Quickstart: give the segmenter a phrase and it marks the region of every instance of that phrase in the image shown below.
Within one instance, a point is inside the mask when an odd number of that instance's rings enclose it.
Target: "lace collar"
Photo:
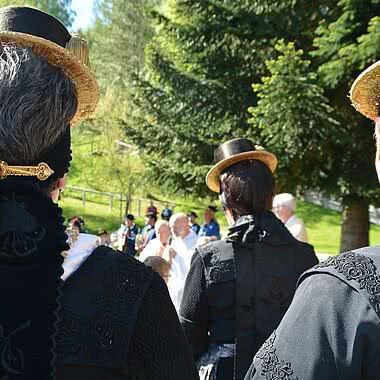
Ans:
[[[98,237],[93,235],[80,233],[77,237],[76,241],[73,242],[71,248],[65,256],[65,259],[62,265],[64,272],[61,278],[64,281],[74,273],[81,265],[92,253],[99,244]]]
[[[234,241],[239,241],[243,243],[248,243],[258,241],[262,241],[269,244],[275,245],[292,244],[295,240],[281,221],[270,211],[265,211],[254,215],[245,215],[239,218],[229,230],[228,239]]]

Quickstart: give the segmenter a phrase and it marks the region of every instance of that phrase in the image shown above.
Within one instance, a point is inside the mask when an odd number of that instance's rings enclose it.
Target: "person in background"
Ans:
[[[210,238],[207,240],[220,240],[221,237],[220,232],[220,228],[218,223],[215,219],[215,214],[217,210],[218,209],[214,206],[211,205],[205,210],[204,215],[204,222],[200,229],[199,234],[200,237],[205,237]]]
[[[150,201],[150,207],[149,205],[146,209],[146,214],[155,214],[157,217],[158,213],[158,209],[153,203],[153,201]]]
[[[250,140],[242,138],[228,141],[220,146],[214,154],[217,163],[209,172],[206,180],[209,188],[219,194],[225,215],[230,226],[229,233],[226,239],[211,242],[196,249],[192,259],[190,272],[187,277],[180,312],[180,320],[193,349],[193,353],[198,365],[200,377],[204,379],[229,380],[233,379],[242,380],[250,365],[255,352],[278,325],[286,311],[294,294],[298,277],[306,270],[318,263],[312,246],[296,240],[279,220],[271,211],[275,187],[274,171],[277,165],[277,158],[269,152],[258,150]],[[274,375],[271,379],[287,378]]]
[[[111,239],[110,238],[110,234],[105,230],[99,230],[97,234],[98,238],[98,243],[99,245],[103,245],[108,247],[112,247]]]
[[[161,218],[164,220],[169,221],[171,216],[173,215],[173,210],[169,208],[165,208],[162,212],[161,214]]]
[[[138,227],[134,224],[135,217],[131,214],[127,214],[124,220],[117,232],[112,234],[111,241],[115,242],[116,241],[118,250],[131,256],[135,256],[136,252],[135,247],[135,241],[139,231]]]
[[[135,244],[136,238],[139,233],[139,229],[137,225],[135,223],[135,219],[134,215],[130,214],[128,214],[125,218],[125,227],[122,236],[124,243],[122,248],[122,252],[126,253],[127,255],[135,257],[136,253]]]
[[[199,234],[200,229],[200,225],[198,223],[197,225],[197,220],[198,216],[195,211],[191,211],[188,215],[188,222],[190,226],[191,230],[192,230],[197,234]]]
[[[147,213],[145,219],[145,225],[143,228],[141,233],[143,242],[142,245],[141,250],[145,248],[149,242],[150,241],[155,238],[156,238],[155,228],[154,228],[157,221],[157,214],[152,212],[151,213]]]
[[[278,218],[282,221],[293,236],[298,240],[304,242],[308,242],[307,234],[305,226],[302,220],[296,217],[295,213],[296,211],[296,201],[295,197],[291,194],[287,193],[282,193],[275,196],[273,202],[273,211]]]
[[[150,267],[162,277],[166,284],[167,284],[170,277],[170,265],[166,260],[159,256],[148,256],[144,261],[145,265]]]
[[[169,257],[169,248],[170,250],[169,242],[171,234],[168,221],[161,220],[156,223],[155,228],[155,233],[157,237],[149,241],[145,248],[142,251],[139,256],[139,261],[144,261],[147,257],[154,256],[165,257]]]
[[[298,282],[298,287],[291,306],[278,327],[264,344],[255,357],[245,379],[250,380],[283,379],[305,379],[309,380],[332,379],[354,380],[361,379],[375,380],[380,378],[380,247],[366,247],[331,257],[302,275]],[[380,90],[380,62],[377,62],[360,74],[353,84],[350,93],[352,103],[358,111],[375,122],[376,151],[375,156],[375,167],[380,181],[380,110],[379,106]],[[364,131],[362,136],[370,136]]]
[[[69,224],[69,229],[77,233],[87,233],[87,231],[83,228],[85,224],[84,220],[82,218],[75,216],[68,220]]]
[[[183,213],[177,213],[172,216],[169,222],[172,233],[174,236],[169,253],[169,257],[165,257],[171,265],[171,276],[168,285],[169,290],[173,303],[177,310],[179,309],[182,298],[186,277],[189,271],[192,256],[197,245],[198,236],[195,232],[191,230],[188,221],[187,215]]]

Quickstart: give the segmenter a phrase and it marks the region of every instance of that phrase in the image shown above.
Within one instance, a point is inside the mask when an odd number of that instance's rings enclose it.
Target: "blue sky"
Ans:
[[[71,30],[75,31],[81,28],[83,29],[90,25],[93,20],[93,10],[94,0],[72,0],[72,7],[75,11],[77,15],[73,26]]]

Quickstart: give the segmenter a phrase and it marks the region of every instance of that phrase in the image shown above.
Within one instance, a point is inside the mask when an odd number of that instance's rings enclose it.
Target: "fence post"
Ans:
[[[86,205],[86,191],[83,191],[82,194],[82,199],[83,207],[87,206]]]
[[[139,199],[138,204],[138,217],[141,217],[141,199]]]
[[[123,201],[123,197],[120,193],[119,204],[119,219],[122,219],[122,209]]]
[[[110,207],[110,211],[114,210],[113,209],[113,197],[114,196],[110,195],[110,205],[109,203]]]

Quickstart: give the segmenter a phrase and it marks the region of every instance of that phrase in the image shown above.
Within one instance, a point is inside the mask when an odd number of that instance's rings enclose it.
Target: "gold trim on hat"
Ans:
[[[0,181],[10,176],[37,177],[41,181],[48,179],[55,172],[49,166],[49,165],[43,162],[38,164],[37,166],[12,166],[8,165],[5,161],[0,161]]]
[[[89,117],[95,111],[99,98],[99,88],[95,77],[88,64],[88,46],[84,39],[74,34],[71,39],[64,48],[53,42],[37,36],[16,32],[0,31],[0,45],[6,44],[10,44],[22,47],[30,47],[35,54],[46,58],[51,65],[61,68],[66,76],[74,82],[76,89],[78,104],[77,112],[70,124],[73,127],[83,120]]]

